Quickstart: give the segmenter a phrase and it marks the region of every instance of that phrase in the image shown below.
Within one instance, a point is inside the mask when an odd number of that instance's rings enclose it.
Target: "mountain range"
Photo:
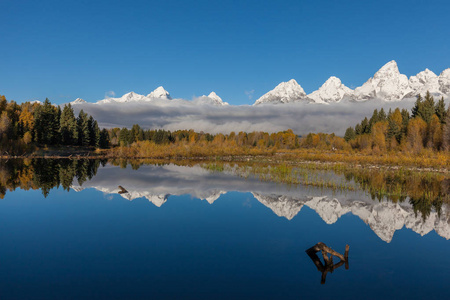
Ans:
[[[117,103],[129,103],[133,102],[138,103],[148,103],[159,104],[163,103],[168,104],[171,102],[180,104],[180,101],[188,102],[181,99],[177,99],[175,100],[171,97],[169,92],[165,90],[162,86],[160,86],[147,95],[143,95],[132,92],[127,93],[122,96],[118,98],[114,98],[110,97],[100,100],[94,103],[101,105]],[[194,101],[189,101],[194,104],[205,105],[215,105],[224,106],[229,105],[228,103],[223,101],[215,92],[211,92],[208,96],[204,95],[195,99]],[[81,98],[78,98],[70,103],[73,105],[89,103]]]
[[[381,68],[361,86],[353,90],[344,85],[339,78],[332,76],[317,90],[307,95],[299,84],[293,79],[287,82],[283,82],[278,85],[272,90],[257,99],[254,105],[298,102],[321,103],[334,103],[344,101],[365,101],[374,99],[378,99],[386,101],[400,101],[407,98],[412,98],[420,94],[424,95],[428,91],[436,98],[444,97],[446,98],[450,96],[450,68],[443,71],[439,76],[427,69],[409,78],[405,75],[400,73],[396,61],[390,61]]]
[[[279,84],[272,90],[263,95],[255,101],[253,105],[295,103],[313,103],[324,104],[344,102],[359,102],[377,99],[388,102],[397,101],[415,97],[419,94],[424,95],[428,91],[436,98],[450,98],[450,68],[443,71],[439,76],[427,69],[409,78],[400,72],[396,63],[393,59],[382,67],[360,87],[352,89],[344,85],[339,78],[332,76],[317,90],[307,95],[299,83],[294,79]],[[208,96],[204,95],[191,101],[179,99],[172,99],[171,95],[161,86],[145,96],[131,91],[118,98],[105,98],[94,103],[100,105],[116,103],[128,103],[132,102],[171,105],[187,104],[224,106],[228,105],[215,92],[211,92]],[[71,102],[72,105],[88,103],[84,100],[79,98]]]

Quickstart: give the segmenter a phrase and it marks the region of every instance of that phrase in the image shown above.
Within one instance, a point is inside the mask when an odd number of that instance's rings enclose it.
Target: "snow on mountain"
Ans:
[[[374,76],[364,83],[362,86],[355,89],[354,93],[357,100],[367,100],[377,98],[387,101],[399,101],[403,99],[405,95],[411,92],[411,90],[407,76],[400,73],[396,62],[393,60],[383,66],[380,70],[376,72]]]
[[[349,98],[353,97],[353,90],[347,87],[342,83],[340,79],[334,76],[331,76],[319,89],[315,91],[308,95],[308,99],[309,98],[315,101],[313,102],[320,103],[337,102],[341,101],[345,97],[349,97]]]
[[[229,105],[229,103],[223,101],[215,92],[211,92],[208,96],[204,95],[200,97],[193,100],[193,103],[196,104],[210,104],[214,105],[225,106]]]
[[[438,80],[440,89],[441,92],[446,95],[450,95],[450,68],[449,68],[445,70],[444,70],[439,76]]]
[[[344,208],[340,201],[334,198],[322,197],[314,197],[304,204],[317,212],[322,219],[328,224],[333,224],[343,215],[350,211],[347,207]]]
[[[270,103],[274,104],[279,103],[289,103],[299,101],[310,101],[307,96],[302,87],[293,79],[292,79],[287,82],[283,82],[278,85],[272,90],[265,94],[255,101],[254,105]]]
[[[120,98],[118,98],[117,102],[123,102],[140,101],[145,100],[145,98],[144,96],[133,92],[130,92],[125,94]]]
[[[289,220],[296,216],[302,207],[306,206],[312,209],[328,224],[334,224],[343,215],[350,213],[358,217],[371,228],[378,237],[387,243],[391,242],[396,231],[404,227],[412,230],[422,236],[434,230],[439,235],[446,239],[450,239],[450,208],[448,205],[442,206],[440,215],[436,211],[432,211],[424,222],[421,213],[416,214],[412,206],[408,203],[401,204],[389,202],[374,202],[369,199],[365,200],[342,200],[332,197],[327,196],[294,198],[294,197],[279,195],[265,195],[253,193],[254,197],[265,206],[270,208],[277,216],[284,217]]]
[[[442,96],[447,98],[450,97],[450,68],[445,70],[438,76],[430,70],[426,69],[414,76],[408,77],[400,73],[396,62],[393,60],[383,66],[370,78],[361,86],[353,90],[344,85],[339,78],[332,76],[317,90],[307,95],[301,86],[293,79],[279,84],[272,90],[268,92],[255,101],[254,105],[265,104],[304,103],[316,103],[323,104],[340,102],[344,99],[359,101],[365,101],[375,99],[379,99],[383,101],[399,101],[405,98],[415,98],[418,94],[425,95],[428,90],[436,99]],[[172,100],[170,93],[160,86],[146,96],[131,92],[126,94],[119,98],[108,98],[95,102],[98,104],[140,102],[148,102],[158,105],[204,105],[202,104],[223,106],[229,104],[221,99],[215,92],[211,92],[208,96],[204,95],[191,101],[180,99],[168,102],[163,100]],[[82,104],[87,102],[78,98],[70,104]]]
[[[154,90],[154,91],[147,95],[147,98],[154,99],[163,99],[172,100],[172,99],[168,91],[167,91],[161,86],[160,86]]]
[[[135,200],[133,199],[145,198],[150,202],[154,204],[155,206],[160,207],[166,202],[169,196],[169,194],[163,194],[157,195],[146,192],[132,191],[130,192],[120,194],[122,197],[130,201]],[[115,191],[107,191],[103,189],[102,192],[110,194],[115,193]]]
[[[156,99],[168,100],[172,99],[169,93],[161,86],[157,88],[152,92],[146,96],[132,92],[127,93],[122,96],[123,97],[117,98],[108,98],[95,102],[98,104],[119,103],[140,102],[150,102]]]
[[[136,199],[145,198],[156,206],[161,207],[168,199],[171,194],[169,193],[156,193],[152,190],[145,190],[132,187],[127,187],[127,193],[120,193],[120,189],[115,187],[107,186],[92,186],[88,188],[93,188],[106,194],[120,194],[123,198],[127,200],[132,201]],[[190,194],[202,200],[206,200],[209,204],[213,204],[220,196],[225,194],[228,192],[221,190],[213,190],[209,191],[186,191],[186,194]],[[72,185],[71,187],[74,191],[79,192],[86,189],[82,187],[77,185]],[[183,190],[181,194],[185,194]]]
[[[207,97],[213,100],[215,104],[222,105],[230,105],[226,102],[224,102],[214,91],[210,93]]]
[[[227,193],[228,192],[224,191],[220,190],[221,191],[216,191],[209,194],[211,195],[201,195],[203,196],[199,199],[205,200],[210,204],[212,204],[223,195]]]
[[[288,82],[282,82],[274,89],[270,91],[257,100],[254,105],[266,103],[287,103],[296,102],[300,100],[316,103],[327,104],[325,103],[339,102],[345,98],[352,100],[361,101],[376,99],[387,101],[399,101],[405,98],[415,97],[418,93],[424,95],[428,90],[434,97],[450,96],[450,69],[446,69],[439,76],[427,69],[409,78],[405,75],[400,73],[396,62],[393,60],[383,66],[370,78],[361,86],[353,90],[345,86],[340,79],[334,76],[330,77],[319,89],[307,95],[298,83],[293,79]]]
[[[261,203],[272,210],[277,216],[292,220],[301,210],[304,205],[315,211],[322,219],[326,223],[330,225],[336,223],[343,215],[350,213],[358,217],[366,224],[368,224],[371,229],[379,238],[388,243],[391,242],[396,231],[404,227],[410,229],[423,236],[434,230],[439,235],[448,240],[450,239],[450,207],[447,205],[442,205],[440,215],[435,211],[430,212],[425,221],[420,212],[416,214],[413,208],[409,203],[375,202],[370,199],[361,200],[339,199],[327,196],[307,196],[295,197],[283,195],[271,194],[264,194],[252,192],[253,196]],[[165,193],[158,194],[148,190],[128,190],[127,194],[122,192],[121,196],[129,201],[140,198],[145,198],[159,208],[166,202],[171,194]],[[206,201],[211,204],[222,195],[228,192],[221,190],[197,191],[196,192],[190,191],[193,196]],[[120,189],[111,187],[93,186],[92,187],[104,193],[111,194],[118,194]],[[80,186],[72,186],[73,189],[78,192],[84,189]]]
[[[107,98],[103,100],[98,101],[97,104],[117,103],[124,103],[142,101],[148,101],[147,97],[144,96],[133,92],[131,92],[124,94],[122,97],[118,98]]]
[[[77,99],[69,103],[72,105],[87,103],[86,101],[80,98],[77,98]]]
[[[301,209],[303,207],[304,203],[294,198],[282,195],[263,195],[253,192],[252,191],[253,196],[260,202],[264,205],[272,210],[276,215],[280,217],[284,217],[289,220],[293,219],[297,215]]]
[[[409,80],[409,86],[412,91],[405,95],[404,98],[416,97],[418,94],[425,95],[428,90],[433,96],[439,97],[443,94],[440,91],[439,78],[436,74],[428,69],[426,69],[414,76],[411,76]]]

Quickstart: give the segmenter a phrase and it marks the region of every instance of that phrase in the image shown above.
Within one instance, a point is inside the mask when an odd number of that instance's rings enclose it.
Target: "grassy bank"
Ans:
[[[117,158],[128,159],[164,159],[200,161],[222,161],[226,162],[253,161],[264,162],[274,164],[284,163],[292,165],[296,165],[312,163],[316,164],[329,165],[341,164],[353,167],[385,167],[396,168],[403,167],[420,170],[442,172],[450,172],[450,152],[440,151],[434,151],[427,148],[416,154],[408,152],[394,151],[388,151],[383,153],[370,151],[339,150],[297,149],[278,149],[274,147],[259,147],[229,146],[217,144],[206,144],[199,143],[191,144],[185,143],[160,145],[147,141],[135,143],[127,147],[116,147],[109,149],[96,149],[88,147],[75,147],[71,146],[57,147],[43,147],[27,155],[19,156],[2,155],[1,158],[21,157],[38,158],[106,158],[113,159]]]
[[[176,144],[160,145],[150,142],[145,141],[136,143],[128,147],[117,147],[107,150],[97,151],[97,154],[111,158],[185,159],[235,161],[248,160],[261,160],[276,163],[285,162],[294,163],[303,163],[308,162],[332,164],[345,164],[353,166],[374,166],[405,167],[425,169],[432,169],[436,171],[446,172],[450,171],[450,152],[440,151],[435,151],[428,149],[423,149],[420,153],[415,153],[396,151],[390,151],[382,153],[370,151],[338,150],[334,151],[330,150],[306,149],[278,149],[274,147],[231,147],[218,144]]]

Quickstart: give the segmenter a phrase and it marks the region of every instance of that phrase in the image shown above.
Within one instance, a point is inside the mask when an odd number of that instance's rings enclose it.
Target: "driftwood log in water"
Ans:
[[[332,273],[336,269],[340,267],[345,264],[345,268],[349,270],[348,255],[349,249],[349,245],[346,245],[344,255],[339,253],[327,246],[323,243],[320,242],[308,249],[306,251],[309,257],[311,258],[318,270],[318,271],[322,273],[321,280],[321,284],[324,284],[326,280],[326,276],[328,272]],[[322,254],[323,258],[325,264],[323,264],[319,257],[316,255],[319,250]],[[340,261],[336,264],[333,263],[333,256],[339,257]],[[327,255],[330,254],[330,256]]]

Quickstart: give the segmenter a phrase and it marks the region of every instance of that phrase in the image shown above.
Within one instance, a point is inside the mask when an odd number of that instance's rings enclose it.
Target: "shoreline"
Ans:
[[[93,159],[124,160],[131,161],[135,160],[162,161],[168,161],[209,162],[217,162],[230,163],[234,162],[241,163],[258,163],[272,165],[276,165],[285,164],[291,166],[296,166],[313,165],[324,169],[342,166],[345,168],[370,169],[402,170],[418,172],[424,172],[441,173],[446,174],[450,173],[450,165],[447,167],[441,167],[430,165],[416,165],[403,161],[406,164],[398,164],[395,160],[388,163],[378,162],[371,161],[375,158],[380,158],[373,155],[359,156],[367,159],[367,162],[363,159],[351,161],[339,159],[342,158],[342,154],[322,153],[327,155],[326,159],[318,159],[314,157],[292,157],[292,153],[277,153],[270,155],[233,155],[221,156],[217,155],[205,156],[158,156],[148,157],[138,156],[134,157],[113,155],[109,154],[101,154],[94,151],[87,151],[83,153],[66,155],[67,152],[61,153],[38,155],[33,154],[23,155],[0,155],[0,160],[21,159],[69,159],[73,160],[84,159]],[[401,162],[401,157],[397,160]]]

